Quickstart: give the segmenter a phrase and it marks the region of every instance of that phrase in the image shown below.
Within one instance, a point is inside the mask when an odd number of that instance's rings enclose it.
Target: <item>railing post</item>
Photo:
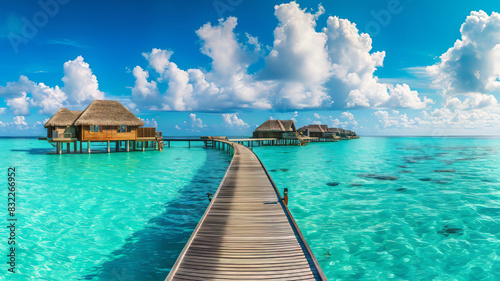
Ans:
[[[283,200],[286,206],[287,204],[288,206],[288,188],[284,188],[284,196]]]

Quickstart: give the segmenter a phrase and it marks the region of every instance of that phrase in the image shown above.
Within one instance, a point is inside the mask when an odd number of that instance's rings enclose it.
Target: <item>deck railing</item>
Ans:
[[[156,128],[154,127],[143,127],[137,129],[137,136],[138,138],[151,137],[153,138],[156,137]]]

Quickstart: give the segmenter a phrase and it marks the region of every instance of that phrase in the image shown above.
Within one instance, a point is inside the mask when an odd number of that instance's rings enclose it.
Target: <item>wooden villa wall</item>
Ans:
[[[254,131],[253,136],[255,138],[282,138],[282,136],[283,132],[273,131]]]
[[[118,126],[99,126],[99,132],[90,132],[90,126],[83,126],[81,132],[81,141],[106,141],[129,140],[135,140],[137,135],[137,127],[131,127],[131,132],[118,133]]]

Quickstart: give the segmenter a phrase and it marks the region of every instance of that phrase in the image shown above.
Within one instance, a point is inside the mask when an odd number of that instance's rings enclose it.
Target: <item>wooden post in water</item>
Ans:
[[[120,141],[116,141],[116,145],[115,143],[116,148],[116,152],[119,152],[119,145]]]
[[[284,188],[284,196],[283,200],[286,206],[287,204],[288,206],[288,188]]]
[[[84,152],[83,151],[83,143],[84,142],[80,141],[80,153]]]
[[[66,144],[67,152],[69,155],[70,151],[70,143],[68,142]]]
[[[57,154],[61,154],[60,151],[60,149],[59,142],[56,142],[56,152]]]
[[[110,141],[107,141],[107,153],[110,153]]]
[[[190,143],[192,142],[188,141],[188,146],[190,149]]]
[[[144,153],[145,149],[145,145],[144,141],[140,142],[142,143],[142,150]]]
[[[87,151],[90,155],[91,151],[90,146],[90,141],[87,141]]]
[[[126,143],[126,151],[129,152],[130,140],[127,140]]]

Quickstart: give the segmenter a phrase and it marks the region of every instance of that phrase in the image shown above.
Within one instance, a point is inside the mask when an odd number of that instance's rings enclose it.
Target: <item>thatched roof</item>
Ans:
[[[62,108],[56,112],[45,124],[44,126],[45,128],[53,126],[69,126],[73,125],[74,121],[79,117],[82,112],[83,111],[71,111],[65,108]]]
[[[309,132],[319,132],[323,133],[328,131],[328,129],[327,125],[313,124],[310,125],[301,127],[298,131],[300,132],[304,132],[307,130],[309,130]]]
[[[94,125],[117,126],[121,125],[136,126],[144,126],[144,123],[118,101],[104,100],[94,100],[83,112],[74,124],[78,126],[81,125]]]
[[[296,128],[293,120],[269,120],[265,122],[254,131],[266,131],[285,132],[295,132]]]
[[[328,132],[329,132],[338,133],[336,132],[340,133],[342,130],[343,129],[336,128],[328,128]]]

